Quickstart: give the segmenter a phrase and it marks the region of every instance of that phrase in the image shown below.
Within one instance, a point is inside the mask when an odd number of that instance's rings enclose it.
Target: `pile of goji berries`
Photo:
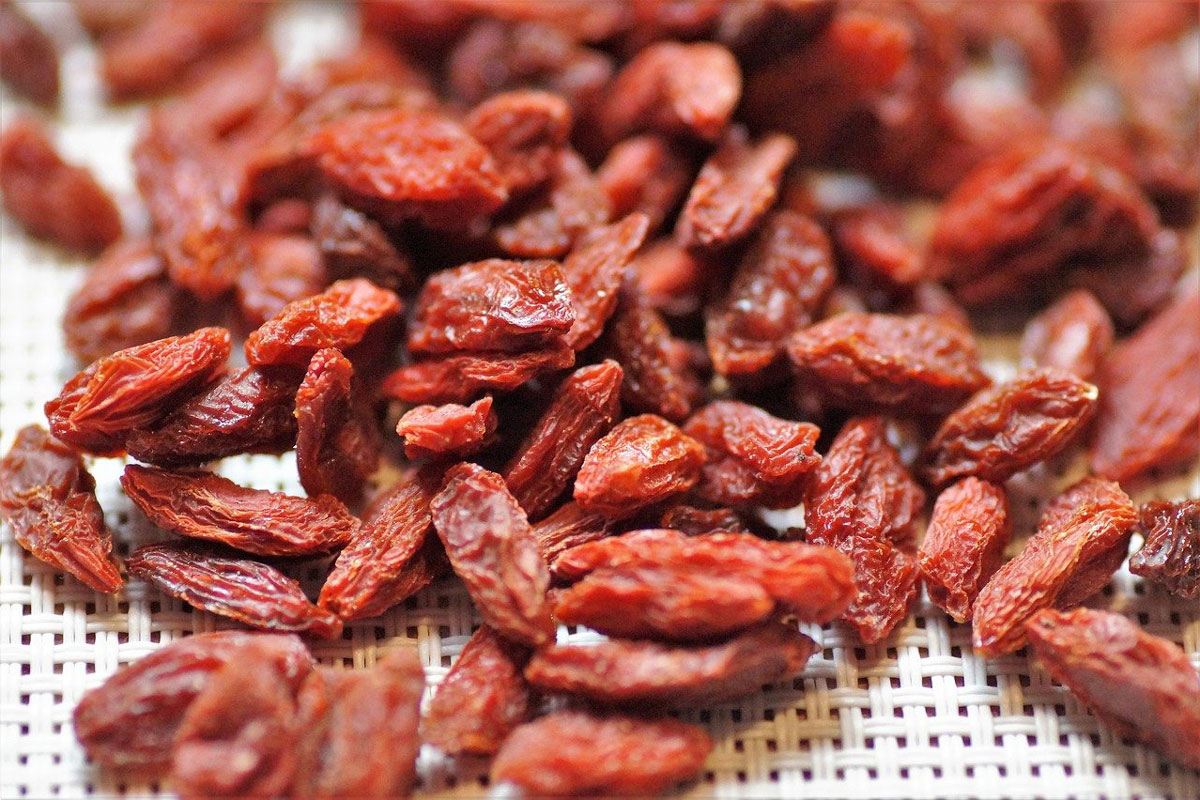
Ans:
[[[93,760],[109,768],[157,770],[182,796],[392,796],[410,793],[421,741],[453,754],[495,755],[491,777],[534,794],[655,794],[697,774],[713,744],[704,731],[663,716],[670,709],[733,699],[800,672],[816,647],[796,623],[846,622],[864,643],[882,642],[909,614],[921,588],[956,621],[972,624],[976,652],[995,657],[1030,644],[1046,669],[1122,732],[1200,768],[1200,679],[1180,649],[1112,613],[1074,608],[1100,591],[1125,560],[1135,530],[1146,537],[1130,568],[1185,598],[1200,595],[1200,503],[1193,499],[1135,507],[1125,490],[1195,458],[1200,447],[1200,304],[1187,236],[1200,196],[1197,76],[1182,65],[1198,34],[1195,4],[778,0],[527,0],[392,0],[362,3],[358,48],[284,77],[263,35],[269,3],[75,0],[114,101],[173,92],[149,110],[131,158],[151,230],[125,233],[116,206],[86,170],[65,163],[32,116],[13,121],[0,138],[0,184],[6,209],[34,235],[101,254],[65,310],[66,341],[85,367],[44,407],[49,427],[25,427],[0,466],[0,508],[22,547],[101,592],[121,591],[124,572],[190,604],[265,632],[192,635],[121,671],[78,704],[74,729]],[[317,668],[298,636],[340,637],[344,622],[376,617],[438,578],[460,578],[484,620],[420,719],[421,666],[406,650],[358,673]],[[1009,561],[1009,477],[1083,447],[1093,472],[1055,498],[1024,548]],[[56,101],[59,74],[52,42],[8,0],[0,4],[0,69],[14,89],[45,105]],[[81,455],[130,457],[121,486],[150,521],[180,538],[137,549],[120,565]],[[244,487],[203,469],[224,456],[294,451],[304,498]],[[1024,331],[1021,372],[998,385],[983,371],[972,324]],[[337,555],[315,603],[280,567],[279,558]],[[585,626],[609,637],[596,645],[555,644],[556,623]],[[773,530],[761,511],[803,506],[804,527]],[[936,204],[928,225],[909,210],[914,197]]]

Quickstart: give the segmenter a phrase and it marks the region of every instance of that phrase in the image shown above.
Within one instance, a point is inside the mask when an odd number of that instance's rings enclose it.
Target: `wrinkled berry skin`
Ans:
[[[1141,532],[1146,542],[1130,559],[1129,566],[1131,572],[1163,586],[1173,595],[1191,599],[1200,597],[1200,501],[1190,499],[1176,502],[1152,501],[1142,506],[1139,512]]]

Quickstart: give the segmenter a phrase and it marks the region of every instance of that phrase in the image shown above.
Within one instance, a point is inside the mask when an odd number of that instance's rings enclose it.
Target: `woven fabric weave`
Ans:
[[[923,600],[913,617],[880,645],[863,647],[849,630],[836,626],[807,630],[822,646],[799,678],[740,701],[682,715],[707,726],[718,743],[702,780],[687,791],[691,797],[745,798],[1010,796],[1200,798],[1200,773],[1169,764],[1148,749],[1120,740],[1021,653],[987,662],[970,649],[970,632]],[[0,798],[158,795],[160,788],[102,773],[87,764],[70,727],[71,712],[81,695],[114,671],[180,636],[227,626],[135,581],[116,597],[101,596],[25,554],[5,526],[0,533]],[[64,349],[58,324],[68,292],[83,279],[85,261],[27,238],[7,216],[0,223],[0,446],[6,450],[19,426],[44,420],[40,409],[77,367]],[[376,620],[348,625],[345,639],[314,648],[321,662],[355,668],[369,665],[388,648],[416,645],[427,670],[430,696],[479,620],[462,588],[447,580]],[[77,35],[64,58],[67,96],[58,138],[68,158],[91,166],[136,220],[137,203],[127,159],[138,111],[105,109],[99,101],[92,54]],[[1200,669],[1200,603],[1174,599],[1122,570],[1093,604],[1119,609],[1151,632],[1181,644]],[[302,3],[290,6],[274,34],[286,61],[313,57],[349,35],[338,8]],[[135,546],[162,538],[119,493],[120,461],[105,459],[91,462],[98,493],[123,555]],[[1032,530],[1044,499],[1079,473],[1079,464],[1063,463],[1033,470],[1011,483],[1019,543]],[[420,761],[423,790],[440,797],[477,797],[485,794],[485,765],[455,765],[426,748]],[[300,493],[293,458],[245,457],[223,462],[220,472],[246,485]],[[1200,496],[1200,472],[1158,482],[1134,498]],[[1011,340],[985,339],[989,369],[998,377],[1011,370]],[[45,4],[38,14],[69,27],[71,10],[64,4]],[[0,103],[1,121],[10,120],[18,105],[6,94]],[[302,577],[314,591],[319,577],[315,568]],[[562,630],[560,640],[593,636]]]

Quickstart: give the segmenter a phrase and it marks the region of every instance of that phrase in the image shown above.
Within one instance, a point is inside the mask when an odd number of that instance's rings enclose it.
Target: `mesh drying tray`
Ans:
[[[971,651],[969,627],[956,624],[923,599],[913,617],[884,642],[866,647],[837,625],[807,630],[822,645],[801,676],[740,701],[682,715],[707,726],[717,743],[700,781],[685,790],[687,796],[732,798],[1001,796],[1200,798],[1200,773],[1173,766],[1149,750],[1117,738],[1021,653],[986,662]],[[101,596],[23,553],[5,527],[0,534],[0,798],[160,795],[159,786],[121,782],[87,764],[71,730],[71,713],[82,693],[118,669],[172,640],[225,624],[133,581],[118,596]],[[7,449],[20,425],[44,420],[40,408],[76,369],[64,349],[58,324],[67,295],[82,279],[85,261],[26,238],[7,216],[0,223],[0,447]],[[64,50],[65,103],[56,127],[67,158],[88,164],[121,201],[129,221],[138,222],[128,156],[139,110],[112,110],[101,105],[92,54],[65,3],[27,3],[27,8],[53,28]],[[415,646],[426,666],[430,696],[479,621],[464,591],[451,581],[435,584],[379,619],[348,625],[343,640],[314,646],[322,663],[364,668],[390,648]],[[1120,610],[1153,633],[1180,643],[1200,668],[1200,603],[1174,599],[1122,570],[1094,603]],[[336,48],[352,35],[347,10],[334,4],[294,3],[282,8],[272,33],[286,68]],[[118,489],[121,461],[101,458],[90,463],[120,554],[162,536],[134,511]],[[487,794],[485,762],[451,763],[426,747],[420,760],[421,791],[439,797],[479,797]],[[1019,543],[1032,529],[1043,501],[1080,472],[1077,464],[1062,463],[1038,468],[1010,482]],[[255,456],[227,460],[221,473],[252,486],[300,493],[293,459]],[[1200,496],[1200,473],[1163,480],[1136,498]],[[1012,342],[984,338],[988,369],[998,378],[1010,373]],[[20,107],[8,94],[0,97],[0,118],[6,122]],[[560,641],[593,635],[560,630]]]

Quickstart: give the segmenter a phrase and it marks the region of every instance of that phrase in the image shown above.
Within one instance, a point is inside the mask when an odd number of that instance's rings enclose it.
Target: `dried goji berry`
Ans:
[[[365,279],[355,278],[336,282],[320,294],[290,303],[248,337],[245,346],[247,360],[253,365],[288,364],[307,365],[318,351],[327,348],[345,349],[361,341],[371,327],[386,321],[400,313],[403,304],[394,293],[377,287]]]
[[[224,328],[208,327],[184,336],[166,338],[120,351],[94,362],[67,382],[58,397],[46,403],[44,409],[52,431],[57,438],[77,448],[101,455],[120,453],[126,436],[134,430],[151,425],[191,397],[223,370],[231,348],[230,334]]]
[[[676,226],[676,237],[685,246],[698,250],[712,250],[722,248],[742,239],[757,227],[776,200],[784,171],[795,155],[796,143],[792,138],[781,134],[771,134],[752,144],[743,130],[736,128],[726,135],[721,145],[704,165],[690,191]]]
[[[725,130],[741,95],[741,72],[733,55],[722,45],[711,42],[681,44],[677,42],[659,42],[646,47],[631,59],[614,78],[600,112],[604,132],[609,141],[615,141],[629,134],[647,129],[669,135],[689,135],[705,141],[716,141]]]
[[[612,225],[595,228],[579,239],[563,261],[562,269],[570,294],[576,320],[565,337],[576,351],[582,351],[600,337],[608,320],[616,310],[620,288],[628,266],[644,240],[647,230],[647,220],[642,214],[633,214]]]
[[[1172,594],[1189,599],[1200,597],[1200,501],[1189,499],[1176,502],[1151,501],[1139,508],[1140,530],[1144,538],[1144,545],[1130,558],[1129,567],[1131,572],[1163,586]]]
[[[611,521],[603,515],[586,512],[576,502],[568,502],[563,505],[540,521],[533,525],[533,531],[543,557],[548,564],[552,564],[562,552],[582,544],[606,537],[611,534]]]
[[[1158,226],[1157,213],[1134,183],[1122,173],[1061,142],[1046,140],[1016,145],[979,165],[958,184],[941,208],[930,244],[929,267],[933,276],[947,281],[965,303],[981,303],[1029,291],[1072,259],[1086,258],[1100,263],[1145,253]]]
[[[32,235],[87,252],[98,252],[121,237],[122,229],[120,213],[107,191],[98,184],[88,169],[66,163],[58,153],[41,124],[30,117],[19,117],[6,126],[0,138],[0,191],[5,209]]]
[[[808,218],[791,211],[780,211],[768,217],[753,248],[741,259],[726,296],[706,312],[706,342],[715,369],[725,376],[750,377],[761,375],[782,360],[789,337],[809,325],[817,315],[834,283],[836,274],[829,242],[821,228]]]
[[[594,795],[625,796],[657,796],[678,782],[692,778],[701,768],[713,746],[712,741],[702,728],[670,719],[654,721],[633,717],[595,717],[578,711],[559,711],[517,728],[500,749],[492,765],[491,780],[493,784],[511,783],[536,796],[571,796]]]
[[[41,426],[31,425],[19,430],[11,448],[0,462],[0,514],[8,523],[17,543],[40,560],[67,571],[98,592],[114,593],[124,585],[112,555],[112,536],[104,521],[102,510],[94,495],[95,483],[78,454],[53,438]]]
[[[1137,516],[1131,501],[1116,483],[1088,476],[1055,498],[1042,517],[1036,533],[1029,539],[1021,553],[1001,567],[978,595],[973,612],[973,645],[985,657],[994,657],[1017,650],[1025,642],[1026,632],[1023,627],[1038,611],[1051,607],[1066,608],[1080,603],[1100,590],[1125,558]]]
[[[244,319],[252,326],[257,327],[276,315],[291,302],[315,295],[322,291],[329,282],[321,254],[312,240],[305,236],[256,232],[248,236],[248,265],[238,276],[236,286],[238,304]]]
[[[574,350],[563,341],[548,348],[514,354],[494,352],[462,353],[414,363],[400,368],[385,378],[382,387],[383,395],[412,403],[467,403],[484,390],[510,391],[542,373],[571,367],[575,360]]]
[[[1092,292],[1120,327],[1127,330],[1136,327],[1148,316],[1169,302],[1188,263],[1187,246],[1182,235],[1178,232],[1161,228],[1149,242],[1149,252],[1103,264],[1086,263],[1068,271],[1066,277],[1068,285]]]
[[[320,592],[318,604],[347,620],[377,616],[421,588],[434,577],[434,566],[421,549],[431,538],[432,522],[429,505],[438,487],[440,471],[408,472],[395,484],[376,498],[363,515],[362,521],[341,553]]]
[[[943,414],[955,408],[990,381],[981,368],[979,352],[970,331],[938,317],[926,315],[901,316],[846,312],[799,331],[788,344],[788,352],[798,378],[831,404],[854,409],[884,408],[899,414]]]
[[[1185,652],[1172,642],[1146,633],[1126,617],[1115,613],[1083,608],[1065,612],[1047,609],[1037,614],[1025,626],[1038,663],[1060,682],[1066,685],[1086,706],[1121,735],[1145,742],[1174,760],[1192,768],[1200,768],[1200,679]]]
[[[246,453],[282,453],[292,448],[296,440],[295,397],[302,376],[292,368],[246,367],[229,374],[173,410],[152,426],[135,430],[125,441],[126,451],[140,461],[166,467],[196,465],[219,458]]]
[[[174,0],[168,3],[150,3],[144,12],[136,16],[134,24],[120,29],[100,42],[101,71],[109,92],[114,98],[122,99],[162,90],[177,82],[188,67],[204,59],[222,47],[257,34],[262,30],[268,8],[264,3],[209,2],[205,0]]]
[[[719,532],[732,533],[751,533],[746,521],[734,509],[721,507],[715,508],[701,508],[680,503],[672,506],[665,511],[659,521],[659,525],[663,528],[679,531],[690,536]]]
[[[857,595],[843,619],[855,626],[863,643],[874,643],[884,638],[906,617],[919,589],[919,568],[911,553],[914,519],[923,511],[925,493],[913,482],[894,447],[888,442],[883,421],[878,417],[855,418],[845,424],[804,491],[805,541],[838,549],[853,561]]]
[[[1066,447],[1095,413],[1098,391],[1096,387],[1070,373],[1051,367],[1023,371],[1011,381],[982,390],[945,419],[928,445],[927,473],[932,483],[942,486],[958,478],[972,475],[994,482],[1002,482],[1018,472],[1053,455]]]
[[[382,440],[374,419],[353,385],[354,370],[349,360],[337,349],[329,348],[316,352],[295,397],[295,414],[297,423],[296,462],[301,484],[310,496],[329,494],[352,504],[360,497],[365,481],[377,468],[382,447]]]
[[[172,744],[187,709],[208,684],[216,672],[231,662],[248,669],[247,654],[261,654],[264,647],[274,651],[284,679],[294,686],[313,666],[312,656],[297,636],[224,631],[196,634],[171,642],[114,673],[101,685],[85,693],[72,713],[73,729],[90,760],[109,768],[138,768],[160,772],[170,765]]]
[[[815,425],[779,419],[754,406],[734,401],[718,401],[703,407],[689,418],[682,430],[705,446],[707,455],[696,492],[710,502],[729,505],[756,504],[789,509],[801,502],[805,479],[820,462],[820,456],[813,451],[820,432]]]
[[[616,517],[626,516],[646,506],[688,490],[698,482],[705,455],[703,446],[661,417],[647,414],[626,419],[597,441],[585,456],[576,478],[573,498],[585,509]]]
[[[172,116],[160,110],[151,114],[133,150],[133,161],[137,185],[151,218],[155,246],[165,261],[172,280],[202,299],[212,300],[232,288],[249,258],[244,239],[245,223],[235,211],[227,154],[202,132],[190,127],[186,118]]]
[[[425,681],[423,668],[414,648],[404,647],[391,652],[367,670],[335,670],[321,667],[311,673],[299,691],[297,727],[301,733],[295,779],[288,794],[299,799],[339,797],[409,797],[416,778],[416,759],[419,748],[420,703]]]
[[[56,105],[59,97],[59,59],[52,40],[12,2],[2,2],[0,6],[0,79],[17,94],[24,96],[43,106]]]
[[[344,204],[332,193],[319,197],[313,205],[311,231],[329,272],[339,278],[358,276],[365,277],[378,286],[398,292],[412,289],[418,281],[412,263],[378,222]]]
[[[774,621],[747,630],[722,643],[689,647],[662,645],[654,642],[611,640],[584,646],[555,645],[535,653],[524,673],[531,684],[540,690],[577,695],[597,703],[637,708],[706,705],[732,700],[758,691],[764,685],[797,675],[816,649],[816,644],[793,627]]]
[[[1113,341],[1113,325],[1107,313],[1093,295],[1085,290],[1076,290],[1069,293],[1027,323],[1021,341],[1021,361],[1023,366],[1053,367],[1070,372],[1085,381],[1092,381]]]
[[[126,561],[130,576],[153,585],[166,594],[179,598],[195,608],[236,620],[248,626],[262,630],[307,632],[322,638],[333,639],[342,636],[342,622],[332,614],[314,605],[307,599],[298,583],[269,565],[245,559],[229,557],[205,546],[181,543],[143,546],[134,551]]]
[[[493,159],[486,149],[451,119],[433,113],[401,110],[352,113],[317,130],[304,145],[307,150],[316,154],[321,171],[340,191],[349,203],[384,219],[395,220],[416,217],[431,226],[458,229],[475,217],[493,212],[509,197]]]
[[[1002,486],[968,477],[948,487],[938,495],[927,530],[920,546],[919,563],[930,599],[958,622],[965,622],[970,618],[976,596],[1003,563],[1003,552],[1011,535],[1007,495]]]
[[[631,264],[632,278],[641,297],[653,308],[670,317],[688,317],[700,308],[702,299],[707,296],[716,275],[708,268],[709,264],[688,251],[672,239],[664,238],[651,243],[640,252]]]
[[[307,663],[302,671],[295,669],[289,653],[273,641],[279,637],[258,637],[241,648],[236,657],[217,670],[184,713],[173,743],[171,781],[174,790],[185,800],[225,796],[262,797],[285,795],[295,776],[298,746],[304,733],[298,724],[296,694],[312,669]]]
[[[671,420],[681,420],[687,417],[702,390],[698,379],[690,365],[687,352],[680,350],[681,341],[673,338],[661,315],[632,287],[626,286],[622,291],[617,310],[609,326],[604,342],[605,351],[623,368],[622,401],[631,410],[657,414]]]
[[[171,111],[186,118],[189,124],[218,138],[226,137],[251,120],[270,100],[278,79],[279,63],[271,44],[264,38],[253,38],[216,55],[182,88],[180,104]]]
[[[555,154],[551,167],[549,182],[542,190],[507,208],[495,222],[491,233],[496,245],[508,255],[525,258],[558,258],[567,253],[577,239],[590,230],[609,221],[611,214],[607,197],[584,160],[571,149],[559,149]]]
[[[107,249],[89,270],[81,285],[68,300],[62,323],[67,346],[79,361],[87,363],[124,349],[162,338],[170,333],[178,301],[177,291],[166,278],[165,266],[148,239],[120,240]]]
[[[1200,330],[1195,323],[1200,316],[1200,292],[1192,292],[1175,300],[1127,340],[1116,345],[1103,364],[1097,380],[1100,391],[1100,404],[1095,423],[1090,462],[1094,473],[1120,481],[1133,479],[1156,467],[1172,465],[1194,458],[1200,446],[1197,428],[1200,423]]]
[[[540,519],[566,491],[594,443],[609,430],[620,414],[619,393],[623,372],[615,362],[606,361],[599,364],[581,368],[562,381],[535,427],[529,432],[504,470],[506,485],[532,520]]]
[[[531,693],[522,672],[529,657],[528,649],[505,640],[485,624],[473,634],[438,687],[423,723],[424,739],[452,756],[466,753],[489,755],[496,752],[511,732],[531,717],[532,707]]]
[[[486,396],[469,406],[450,404],[438,406],[427,405],[415,407],[406,412],[399,421],[396,430],[405,443],[405,454],[409,459],[460,457],[476,452],[484,447],[495,430],[498,420],[492,409],[492,397]]]
[[[889,287],[912,285],[924,277],[924,260],[919,249],[907,236],[902,209],[898,206],[881,202],[851,208],[835,213],[831,220],[831,234],[840,260],[859,283],[882,283]]]
[[[492,153],[504,184],[512,194],[519,195],[544,184],[554,172],[558,150],[566,144],[573,121],[572,111],[568,103],[559,96],[545,92],[529,90],[519,90],[494,95],[471,110],[465,121],[467,130]]]
[[[485,622],[507,638],[534,646],[544,645],[555,637],[546,594],[549,574],[526,516],[508,490],[501,476],[472,464],[461,464],[447,473],[445,485],[430,503],[434,524],[456,574],[463,579]]]
[[[325,495],[310,499],[239,486],[226,478],[207,472],[172,471],[129,464],[120,479],[127,496],[155,525],[187,537],[219,542],[246,552],[269,556],[291,556],[330,552],[348,543],[359,523],[335,497]]]
[[[596,174],[597,182],[609,199],[614,219],[636,212],[644,214],[648,221],[648,231],[658,231],[666,218],[679,207],[695,173],[693,162],[663,137],[647,136],[630,137],[611,147]]]
[[[457,351],[482,350],[522,351],[540,347],[567,334],[575,320],[570,290],[558,263],[543,260],[523,262],[488,259],[436,273],[424,285],[416,304],[408,335],[409,350],[415,353],[452,353]]]

